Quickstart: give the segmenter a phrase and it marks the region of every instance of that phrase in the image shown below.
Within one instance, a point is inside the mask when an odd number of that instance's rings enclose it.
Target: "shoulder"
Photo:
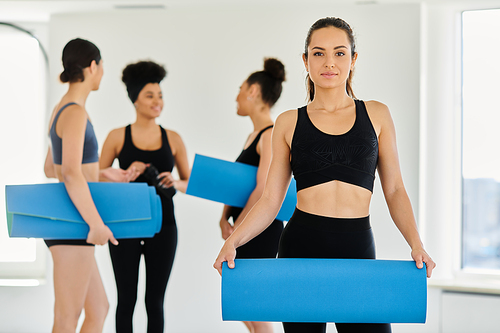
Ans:
[[[181,136],[176,132],[172,130],[166,129],[164,128],[165,131],[169,139],[177,140],[181,140],[182,142]]]
[[[262,132],[261,136],[260,137],[259,142],[268,141],[272,140],[271,139],[274,128],[274,126],[270,128],[269,128]]]
[[[276,120],[275,125],[274,134],[272,134],[278,138],[281,137],[290,148],[298,117],[298,109],[293,109],[284,112],[280,114]]]
[[[107,138],[111,140],[124,139],[125,133],[125,128],[127,127],[119,127],[121,128],[117,128],[110,131],[107,137]]]
[[[85,109],[85,108],[80,105],[76,104],[70,104],[72,105],[67,105],[64,109],[60,114],[59,118],[62,119],[75,118],[80,119],[78,118],[83,118],[87,119],[87,113]],[[62,109],[60,108],[56,110],[56,114]]]
[[[117,151],[122,149],[123,146],[125,141],[125,127],[121,127],[121,128],[114,129],[110,131],[105,141],[103,148],[103,150],[107,148],[104,147],[114,147]]]
[[[372,100],[368,101],[364,101],[365,106],[370,118],[379,118],[390,117],[390,113],[389,108],[385,104],[378,101]]]
[[[88,116],[86,110],[81,106],[77,104],[73,104],[65,107],[60,114],[57,122],[57,126],[62,126],[63,130],[65,128],[69,131],[65,131],[69,134],[74,133],[74,131],[79,131],[87,127]],[[58,112],[61,110],[59,109],[56,111]]]
[[[168,140],[171,146],[172,145],[174,147],[178,147],[182,145],[183,147],[183,141],[180,135],[176,132],[172,130],[166,129],[164,129],[167,135]]]
[[[275,123],[275,128],[287,128],[293,125],[294,128],[298,115],[298,109],[293,109],[291,110],[285,111],[278,116]]]
[[[173,155],[176,157],[179,152],[185,152],[185,147],[181,137],[178,133],[172,130],[164,129],[167,135],[168,142],[170,146]]]
[[[376,101],[370,100],[372,101],[364,101],[368,115],[377,133],[377,135],[380,134],[383,129],[387,127],[393,127],[393,123],[391,115],[388,107],[383,103]]]

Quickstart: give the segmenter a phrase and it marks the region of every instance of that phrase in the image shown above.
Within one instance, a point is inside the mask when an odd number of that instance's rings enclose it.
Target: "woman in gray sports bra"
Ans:
[[[58,178],[60,182],[64,182],[67,191],[72,201],[89,227],[90,231],[86,240],[46,240],[54,262],[53,274],[55,299],[53,332],[75,332],[82,309],[85,309],[85,318],[81,331],[98,332],[102,330],[109,306],[94,255],[94,245],[103,245],[110,241],[114,244],[118,244],[109,228],[105,226],[93,202],[87,182],[98,182],[100,177],[123,179],[135,176],[133,172],[107,169],[101,173],[99,169],[97,143],[91,122],[85,109],[85,103],[90,92],[98,89],[103,73],[103,62],[98,48],[91,42],[81,39],[73,39],[64,46],[62,58],[64,69],[59,79],[64,83],[69,82],[69,88],[53,112],[50,123],[50,136],[51,142],[45,164],[45,175],[50,178]]]

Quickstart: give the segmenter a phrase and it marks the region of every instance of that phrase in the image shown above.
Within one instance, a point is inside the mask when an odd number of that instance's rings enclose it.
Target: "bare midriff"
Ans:
[[[98,161],[93,163],[89,163],[83,164],[81,166],[83,174],[88,183],[89,182],[98,182],[99,180],[99,165]],[[54,165],[56,174],[60,182],[63,182],[62,170],[62,166],[60,165]]]
[[[369,208],[372,196],[372,192],[367,189],[358,186],[343,182],[334,180],[329,182],[310,187],[302,190],[297,193],[297,208],[302,211],[312,214],[323,216],[341,218],[354,218],[365,217],[369,215]]]

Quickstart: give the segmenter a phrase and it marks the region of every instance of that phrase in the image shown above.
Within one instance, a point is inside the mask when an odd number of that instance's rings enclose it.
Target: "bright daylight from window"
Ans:
[[[500,39],[498,35],[500,31],[500,10],[483,10],[463,12],[463,135],[462,139],[463,177],[463,219],[462,268],[467,269],[478,269],[497,270],[500,274],[500,104],[496,101],[500,94]]]
[[[25,34],[0,26],[0,43],[1,47],[0,58],[0,136],[2,159],[0,177],[0,262],[27,262],[36,260],[36,246],[34,239],[12,239],[8,238],[5,204],[5,185],[12,184],[38,183],[46,181],[43,173],[44,151],[44,138],[46,134],[45,125],[44,84],[43,80],[44,64],[38,43],[35,39]]]

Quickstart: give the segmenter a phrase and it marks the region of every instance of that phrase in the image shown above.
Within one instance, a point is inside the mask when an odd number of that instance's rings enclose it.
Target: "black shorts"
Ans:
[[[45,244],[49,247],[57,245],[65,245],[84,246],[94,246],[94,244],[87,243],[86,240],[44,240]]]

